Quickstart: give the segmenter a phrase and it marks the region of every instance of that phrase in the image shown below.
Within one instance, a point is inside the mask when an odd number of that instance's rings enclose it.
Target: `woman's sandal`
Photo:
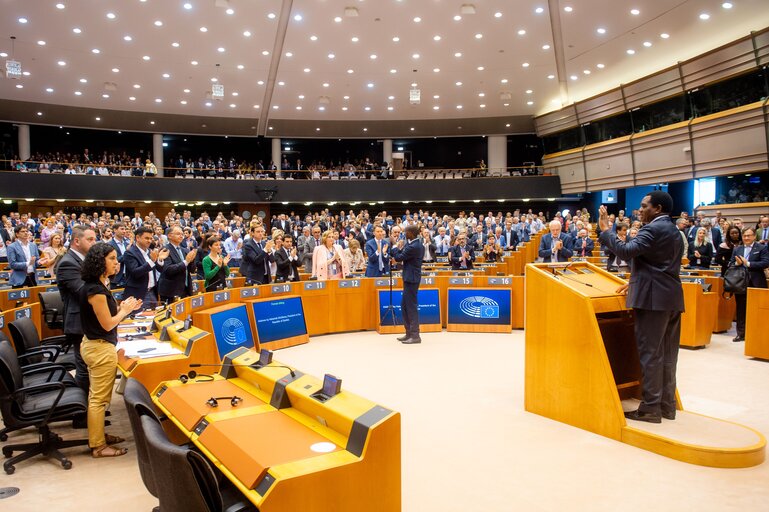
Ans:
[[[128,450],[125,448],[120,448],[114,447],[107,444],[92,449],[92,458],[103,458],[116,457],[121,456],[127,454]]]
[[[114,436],[109,434],[105,434],[105,440],[107,445],[111,445],[118,444],[126,441],[122,438],[118,436]]]

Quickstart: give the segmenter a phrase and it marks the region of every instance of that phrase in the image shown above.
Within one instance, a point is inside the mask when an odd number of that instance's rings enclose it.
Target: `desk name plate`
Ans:
[[[230,299],[231,293],[228,291],[221,291],[223,292],[219,292],[215,293],[213,299],[214,303],[218,303],[227,301]]]
[[[358,279],[344,279],[346,280],[342,280],[338,281],[338,287],[341,288],[359,288],[360,286],[360,280]]]
[[[452,285],[472,285],[473,283],[473,278],[471,277],[449,277],[449,284]]]
[[[203,306],[204,304],[204,297],[200,296],[196,297],[192,297],[190,301],[191,308],[192,310],[197,309]]]
[[[305,290],[321,290],[326,288],[326,282],[324,281],[306,281],[303,283],[304,289]]]
[[[291,285],[289,284],[281,284],[279,285],[273,285],[271,289],[273,294],[286,293],[292,292],[291,291]]]
[[[22,308],[24,309],[17,310],[15,313],[15,319],[17,320],[25,317],[30,319],[32,315],[31,308]]]
[[[509,285],[512,283],[512,279],[509,277],[491,277],[487,278],[487,284],[490,285]]]
[[[14,300],[25,299],[30,297],[30,291],[28,290],[15,290],[17,291],[12,291],[8,293],[8,299],[10,300]]]
[[[244,288],[240,290],[240,297],[243,298],[258,297],[259,295],[259,288],[255,287],[250,287],[248,288]]]
[[[375,286],[390,286],[390,280],[389,278],[387,279],[376,279],[375,282]],[[398,284],[398,279],[393,277],[392,282],[392,286],[397,286]]]
[[[185,303],[182,301],[175,305],[174,311],[176,316],[182,316],[185,311]]]

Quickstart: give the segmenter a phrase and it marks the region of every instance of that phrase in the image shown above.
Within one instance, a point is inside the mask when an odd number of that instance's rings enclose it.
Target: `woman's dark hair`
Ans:
[[[98,282],[106,270],[106,258],[110,253],[115,251],[114,247],[107,243],[102,242],[98,242],[91,247],[86,256],[81,268],[81,276],[84,281],[88,283]]]
[[[212,234],[213,235],[203,236],[200,245],[200,251],[204,252],[209,251],[210,246],[216,241],[218,240],[218,235]]]
[[[741,242],[741,237],[742,233],[739,227],[732,224],[729,224],[726,233],[726,242],[729,247],[734,247],[735,243],[731,236],[732,231],[736,231],[738,236],[737,237],[736,243],[738,246]]]

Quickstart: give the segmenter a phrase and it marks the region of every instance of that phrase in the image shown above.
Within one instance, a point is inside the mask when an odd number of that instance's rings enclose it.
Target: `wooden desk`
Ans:
[[[763,288],[748,288],[747,298],[746,321],[745,344],[744,355],[766,360],[769,360],[769,330],[766,325],[769,318],[769,289]]]
[[[710,344],[711,337],[718,315],[718,296],[713,292],[704,292],[702,286],[704,280],[695,277],[691,278],[683,277],[682,287],[683,287],[685,310],[681,317],[681,327],[680,346],[691,348],[703,348]],[[687,282],[688,278],[694,282]]]

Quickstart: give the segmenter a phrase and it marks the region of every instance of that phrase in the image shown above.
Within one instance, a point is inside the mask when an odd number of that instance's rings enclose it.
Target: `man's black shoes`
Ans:
[[[401,337],[398,337],[397,340],[402,342],[407,340],[410,339],[410,335],[407,334]]]
[[[421,342],[421,338],[407,338],[407,339],[400,341],[404,344],[420,344]]]
[[[734,337],[732,341],[735,342],[740,342],[745,341],[745,340],[744,336],[742,336],[738,335]]]
[[[651,413],[645,412],[638,410],[633,411],[624,412],[624,416],[628,419],[638,421],[642,421],[652,423],[660,423],[662,422],[660,413]]]
[[[675,411],[667,412],[663,411],[661,414],[664,419],[671,420],[675,420],[676,414],[676,412]]]

